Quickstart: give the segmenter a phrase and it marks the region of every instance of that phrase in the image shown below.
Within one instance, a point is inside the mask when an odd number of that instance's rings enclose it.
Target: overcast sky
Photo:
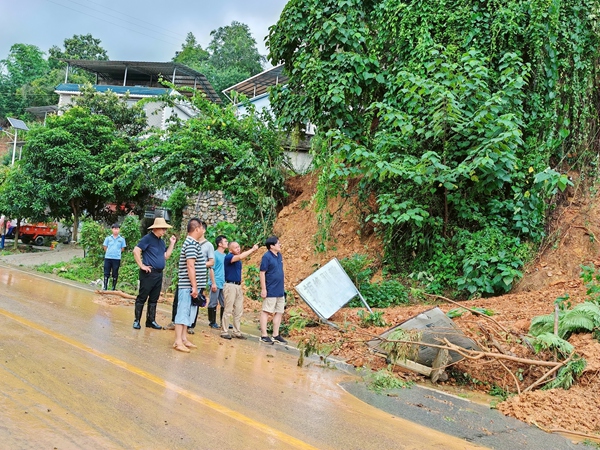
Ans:
[[[215,1],[197,0],[22,0],[18,1],[0,0],[0,59],[5,59],[14,43],[32,44],[47,52],[51,46],[56,45],[62,48],[64,39],[77,35],[91,34],[99,40],[111,60],[160,61],[170,61],[181,47],[188,32],[192,32],[204,49],[210,41],[210,32],[233,21],[241,22],[248,25],[256,41],[260,54],[267,55],[264,40],[270,26],[278,20],[287,0],[220,0]]]

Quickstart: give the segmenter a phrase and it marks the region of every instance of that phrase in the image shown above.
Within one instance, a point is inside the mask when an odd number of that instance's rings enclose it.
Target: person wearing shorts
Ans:
[[[191,219],[188,224],[187,228],[188,234],[182,246],[178,267],[178,305],[176,315],[174,322],[175,332],[175,340],[173,347],[175,350],[188,353],[190,348],[196,348],[196,346],[188,340],[186,330],[194,322],[197,312],[197,306],[192,305],[192,298],[198,298],[199,293],[206,285],[206,260],[200,248],[198,241],[204,230],[199,220],[195,219]]]
[[[287,344],[286,340],[280,336],[279,330],[283,315],[285,306],[284,276],[283,261],[281,253],[281,244],[276,236],[270,236],[266,241],[267,252],[263,255],[260,266],[260,273],[261,295],[263,299],[263,304],[260,319],[261,336],[260,341],[263,343],[272,345],[276,342],[282,344]],[[272,339],[267,332],[267,322],[272,315],[273,332]]]

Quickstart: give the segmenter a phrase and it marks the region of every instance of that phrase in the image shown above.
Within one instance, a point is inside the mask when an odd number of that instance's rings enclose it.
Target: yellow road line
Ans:
[[[58,340],[73,346],[84,351],[155,383],[160,386],[171,390],[198,403],[214,410],[256,429],[281,441],[300,449],[306,449],[317,450],[316,448],[300,440],[260,422],[254,420],[238,412],[230,409],[165,380],[119,359],[104,353],[85,345],[80,342],[46,328],[0,308],[0,314],[33,329],[46,334]]]

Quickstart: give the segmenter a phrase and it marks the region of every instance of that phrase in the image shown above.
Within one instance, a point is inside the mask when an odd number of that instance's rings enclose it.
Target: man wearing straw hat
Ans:
[[[142,238],[133,250],[134,258],[140,269],[139,276],[140,285],[139,292],[135,302],[135,319],[133,323],[133,329],[141,329],[140,322],[145,302],[148,300],[148,304],[146,320],[146,327],[157,329],[163,329],[155,320],[158,299],[162,286],[163,271],[166,264],[166,260],[170,257],[176,242],[176,237],[171,235],[169,247],[167,248],[162,238],[171,226],[167,224],[164,218],[156,218],[152,226],[147,228],[152,231]]]

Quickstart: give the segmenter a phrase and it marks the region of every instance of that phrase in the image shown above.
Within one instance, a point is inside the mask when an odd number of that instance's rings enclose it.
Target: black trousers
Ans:
[[[117,259],[104,259],[104,277],[109,278],[112,270],[112,278],[118,278],[118,276],[120,265],[121,260]]]
[[[141,270],[140,271],[139,276],[140,286],[138,295],[135,302],[137,306],[143,307],[147,300],[149,305],[153,305],[156,306],[159,298],[162,285],[163,273],[154,271],[147,273]]]

